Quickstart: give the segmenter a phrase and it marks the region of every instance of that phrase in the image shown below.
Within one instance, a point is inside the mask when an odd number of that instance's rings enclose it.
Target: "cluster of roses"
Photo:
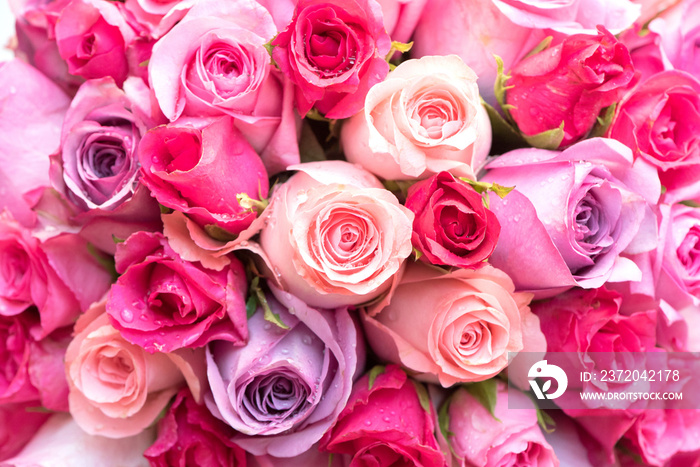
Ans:
[[[695,52],[700,35],[700,1],[629,1],[429,0],[56,0],[16,2],[18,59],[0,65],[0,200],[0,459],[4,465],[312,466],[700,465],[700,411],[675,409],[643,410],[643,406],[538,412],[524,393],[506,390],[506,381],[526,389],[522,374],[507,370],[509,352],[579,352],[581,369],[590,369],[589,352],[700,351],[700,63]],[[546,436],[537,422],[553,417],[557,428]],[[517,397],[530,409],[507,409]],[[589,381],[585,390],[605,392],[607,388]],[[410,60],[400,57],[415,39]]]

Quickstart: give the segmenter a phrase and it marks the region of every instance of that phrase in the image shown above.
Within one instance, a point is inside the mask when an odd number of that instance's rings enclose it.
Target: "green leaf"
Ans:
[[[450,396],[443,404],[440,409],[438,413],[438,425],[443,437],[447,440],[454,435],[449,429],[449,422],[450,420],[448,411],[451,400]]]
[[[555,429],[556,425],[554,421],[549,414],[548,414],[542,409],[536,408],[538,423],[543,431],[547,433],[552,433]]]
[[[376,365],[369,371],[368,388],[371,390],[377,377],[385,372],[386,368],[385,366],[381,365]]]
[[[246,309],[247,319],[250,319],[255,313],[257,309],[258,304],[257,303],[257,297],[254,295],[250,295],[247,301],[246,302]]]
[[[169,214],[173,212],[173,209],[167,207],[161,204],[159,204],[159,209],[161,214]]]
[[[323,148],[317,139],[308,121],[304,120],[302,126],[301,134],[299,144],[299,150],[301,161],[302,163],[326,160],[326,156]]]
[[[523,59],[523,60],[528,58],[548,48],[551,43],[553,39],[553,37],[552,36],[548,36],[544,39],[527,54]]]
[[[511,78],[510,74],[506,75],[504,72],[504,64],[502,59],[498,56],[494,55],[497,65],[497,76],[494,85],[494,93],[496,98],[508,121],[513,121],[508,111],[512,106],[505,104],[505,94],[508,89],[512,89],[513,86],[507,86],[506,83]]]
[[[255,291],[258,300],[264,311],[264,319],[269,322],[272,323],[285,330],[290,329],[290,327],[283,322],[278,314],[273,312],[270,307],[262,290],[258,287]]]
[[[430,400],[428,392],[424,385],[414,380],[411,380],[416,390],[419,401],[421,406],[426,412],[430,413]]]
[[[689,207],[698,208],[700,207],[700,203],[690,200],[684,200],[686,201],[682,201],[678,204],[681,204]]]
[[[502,186],[496,183],[492,183],[491,191],[501,198],[502,199],[510,193],[515,187],[515,186],[510,187]]]
[[[495,417],[495,408],[497,400],[497,380],[493,379],[489,379],[481,382],[468,384],[464,386],[467,391],[483,406],[486,408],[494,419],[500,422],[500,420]]]
[[[312,108],[304,117],[313,120],[327,122],[331,122],[331,120],[322,115],[321,114],[316,108]]]
[[[221,227],[215,224],[209,224],[204,226],[204,229],[209,236],[217,240],[225,242],[231,241],[236,239],[237,235],[232,234]]]
[[[553,150],[558,149],[564,137],[564,122],[562,121],[561,125],[557,128],[545,131],[541,133],[531,136],[523,135],[523,137],[531,146],[542,149]]]
[[[125,239],[120,238],[113,234],[112,235],[112,239],[115,244],[124,243],[125,241]]]
[[[485,108],[491,124],[493,135],[494,146],[498,146],[499,151],[497,153],[499,154],[527,146],[527,142],[523,138],[518,130],[510,123],[492,106],[482,100],[482,104]]]
[[[601,115],[598,116],[596,124],[588,136],[589,138],[598,137],[603,137],[607,132],[613,120],[613,119],[617,105],[617,102],[607,107],[601,111]]]

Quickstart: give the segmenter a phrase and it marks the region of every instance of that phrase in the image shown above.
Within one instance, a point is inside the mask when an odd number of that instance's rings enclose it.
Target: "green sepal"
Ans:
[[[601,115],[597,117],[596,123],[588,137],[590,138],[599,137],[603,137],[607,132],[609,128],[612,123],[615,112],[618,103],[614,103],[601,111]]]
[[[554,421],[549,414],[548,414],[542,409],[538,408],[536,409],[537,415],[537,420],[539,425],[543,431],[547,433],[551,433],[555,431],[556,425]]]
[[[553,39],[553,36],[548,36],[544,39],[536,46],[529,52],[527,53],[523,59],[524,60],[540,52],[541,52],[549,47]]]
[[[430,398],[426,387],[422,384],[414,380],[410,380],[414,385],[421,407],[427,412],[430,413]]]
[[[472,180],[465,177],[461,177],[458,179],[468,184],[478,193],[482,195],[482,201],[485,207],[489,209],[489,201],[488,192],[492,192],[502,199],[506,197],[515,187],[507,187],[498,184]]]
[[[125,241],[125,239],[120,238],[113,234],[111,234],[112,239],[115,244],[124,243]]]
[[[159,204],[159,210],[161,214],[171,214],[174,210],[165,206],[161,204]]]
[[[116,280],[119,276],[116,270],[115,261],[113,257],[107,255],[99,250],[91,243],[87,243],[87,249],[89,254],[97,261],[100,266],[104,269],[111,275],[113,280]]]
[[[323,148],[316,137],[308,121],[303,121],[299,145],[300,160],[302,163],[320,161],[326,160],[326,156]]]
[[[414,257],[414,261],[419,261],[423,254],[421,251],[414,247],[413,250]]]
[[[235,240],[237,236],[234,234],[232,234],[221,227],[215,224],[209,224],[204,226],[204,229],[209,236],[217,240],[225,242]]]
[[[390,50],[385,58],[388,63],[396,52],[403,53],[410,51],[414,42],[404,43],[397,41],[392,41]]]
[[[371,390],[376,380],[376,379],[379,375],[384,373],[386,369],[386,367],[382,365],[376,365],[369,371],[368,380],[368,389]]]
[[[700,203],[697,202],[692,200],[684,200],[686,201],[681,201],[679,204],[694,208],[700,208]]]
[[[468,384],[463,387],[485,408],[486,408],[493,418],[498,421],[502,421],[495,416],[495,409],[497,401],[497,393],[498,387],[497,380],[492,378],[481,382]]]
[[[449,442],[449,438],[454,436],[453,432],[449,431],[449,422],[450,420],[448,412],[451,400],[451,396],[443,403],[438,412],[438,426],[442,435],[445,440]]]
[[[497,65],[497,76],[494,85],[494,94],[496,99],[504,113],[505,116],[508,121],[512,121],[509,111],[513,106],[505,104],[505,94],[508,89],[512,89],[513,87],[506,84],[512,75],[504,73],[504,63],[500,56],[494,55]]]
[[[557,128],[545,131],[531,136],[523,135],[523,137],[527,143],[534,147],[549,150],[554,150],[558,149],[564,137],[564,121],[562,121],[561,125]]]
[[[257,303],[257,297],[253,294],[251,294],[247,300],[246,303],[246,309],[247,319],[250,319],[255,313],[257,309],[258,304]]]

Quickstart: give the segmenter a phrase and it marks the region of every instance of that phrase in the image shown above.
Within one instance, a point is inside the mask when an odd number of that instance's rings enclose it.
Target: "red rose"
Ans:
[[[481,195],[466,183],[457,180],[448,172],[442,172],[412,186],[409,190],[405,206],[415,214],[413,225],[412,244],[423,254],[420,258],[433,264],[475,268],[481,266],[493,251],[497,243],[501,227],[495,215],[484,206]]]
[[[332,119],[348,118],[363,108],[366,94],[373,85],[383,80],[390,70],[384,56],[390,51],[390,39],[384,28],[381,7],[375,0],[330,1],[326,0],[300,0],[291,23],[273,41],[273,59],[297,87],[296,102],[300,114],[304,115],[315,105],[319,112]]]
[[[528,136],[558,128],[564,122],[564,137],[559,147],[565,147],[585,137],[595,124],[601,110],[617,102],[636,80],[629,52],[610,32],[601,27],[597,36],[579,34],[567,37],[562,43],[534,55],[518,63],[511,71],[512,76],[506,84],[513,87],[506,92],[506,104],[511,105],[510,114],[522,133]]]

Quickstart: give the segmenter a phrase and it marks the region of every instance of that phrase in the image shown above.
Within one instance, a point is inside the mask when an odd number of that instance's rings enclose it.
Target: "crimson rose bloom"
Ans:
[[[454,178],[449,172],[442,172],[412,186],[409,190],[405,206],[415,214],[413,225],[412,243],[422,254],[421,259],[433,264],[453,266],[464,268],[477,268],[490,256],[496,245],[501,227],[495,215],[483,205],[482,198],[471,186]]]
[[[619,101],[636,80],[629,50],[608,31],[600,26],[598,36],[579,34],[568,37],[561,43],[523,60],[510,71],[512,75],[507,84],[513,87],[506,92],[506,104],[513,106],[509,112],[524,135],[533,135],[559,127],[564,121],[564,137],[559,147],[565,147],[585,137],[595,124],[601,110]]]
[[[367,92],[376,83],[382,81],[389,71],[389,67],[384,58],[390,49],[391,41],[384,28],[381,6],[374,0],[349,0],[345,1],[311,0],[301,0],[297,5],[294,17],[289,25],[272,42],[273,48],[272,57],[281,69],[297,87],[296,102],[299,113],[303,116],[315,105],[319,112],[332,119],[348,118],[362,109]]]
[[[156,467],[181,466],[189,465],[192,460],[196,458],[196,465],[211,467],[221,466],[228,467],[246,467],[246,456],[244,451],[229,439],[235,434],[233,429],[213,416],[209,410],[203,405],[198,405],[194,399],[189,389],[184,388],[178,394],[174,402],[163,419],[158,423],[158,437],[153,445],[144,452],[144,456],[149,460],[151,466]]]
[[[201,347],[213,340],[229,341],[241,345],[247,338],[245,302],[246,281],[242,263],[232,258],[230,264],[221,271],[215,271],[204,268],[200,263],[185,261],[172,249],[163,235],[159,233],[138,232],[118,246],[115,258],[117,271],[122,274],[111,289],[106,306],[112,324],[128,342],[141,346],[151,353],[156,351],[169,352],[184,347]]]
[[[427,408],[422,407],[418,391],[419,386],[413,383],[398,366],[391,365],[370,384],[370,378],[367,374],[355,384],[349,401],[333,428],[325,434],[320,443],[320,449],[334,453],[354,455],[351,465],[418,465],[426,467],[443,467],[446,463],[435,437],[434,415],[432,405]]]

